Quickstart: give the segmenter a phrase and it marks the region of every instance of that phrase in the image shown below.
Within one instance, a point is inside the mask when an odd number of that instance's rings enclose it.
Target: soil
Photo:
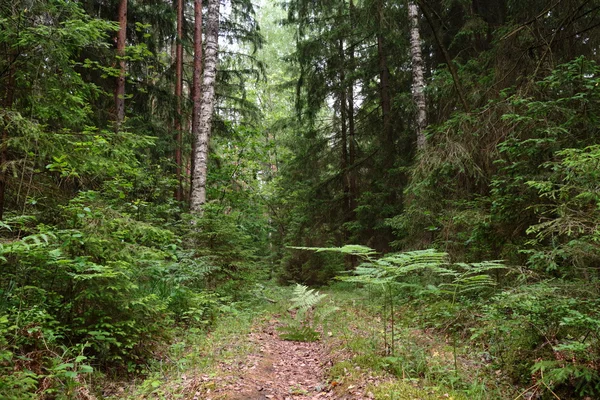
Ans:
[[[309,343],[280,340],[276,327],[276,321],[272,321],[268,326],[260,328],[250,334],[248,340],[255,345],[256,350],[242,362],[235,365],[222,365],[223,375],[220,379],[214,381],[214,389],[207,390],[201,398],[208,400],[297,400],[328,399],[335,398],[332,393],[328,391],[330,387],[326,382],[325,371],[327,360],[327,354],[320,342]]]

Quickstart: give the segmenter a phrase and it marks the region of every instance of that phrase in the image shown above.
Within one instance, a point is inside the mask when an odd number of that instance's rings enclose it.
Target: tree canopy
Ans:
[[[221,306],[249,296],[249,287],[272,278],[282,284],[325,285],[341,274],[345,280],[367,285],[380,278],[390,294],[404,293],[406,299],[445,299],[445,284],[455,284],[452,305],[460,295],[487,322],[493,320],[500,329],[518,329],[517,317],[527,318],[532,329],[523,362],[499,356],[498,367],[508,369],[514,382],[525,386],[547,372],[547,395],[580,398],[600,396],[600,318],[597,309],[600,286],[600,47],[600,0],[322,0],[251,1],[21,0],[0,3],[0,398],[56,398],[61,391],[75,396],[81,374],[112,369],[139,374],[159,344],[169,340],[167,326],[208,326]],[[436,253],[435,269],[408,274],[396,252],[417,258]],[[476,295],[460,294],[468,279],[485,275]],[[487,339],[499,340],[490,329]]]

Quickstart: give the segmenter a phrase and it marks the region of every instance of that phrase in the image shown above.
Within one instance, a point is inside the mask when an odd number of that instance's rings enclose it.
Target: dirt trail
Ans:
[[[214,389],[204,395],[206,400],[289,400],[333,399],[333,393],[326,391],[328,387],[324,371],[324,365],[327,359],[326,354],[320,342],[308,343],[285,341],[280,339],[276,330],[276,322],[272,321],[268,326],[250,334],[248,340],[256,345],[257,350],[241,363],[234,365],[222,365],[226,376],[214,382]]]

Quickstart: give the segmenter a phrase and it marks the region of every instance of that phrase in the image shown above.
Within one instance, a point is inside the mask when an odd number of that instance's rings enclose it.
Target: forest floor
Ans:
[[[284,340],[280,338],[278,330],[283,325],[281,316],[276,314],[267,321],[252,327],[252,331],[247,336],[247,341],[252,344],[253,351],[234,363],[228,362],[219,363],[218,372],[214,378],[204,377],[209,383],[204,385],[204,391],[196,394],[198,399],[213,400],[306,400],[329,399],[365,400],[374,398],[374,394],[366,390],[366,380],[359,384],[343,385],[329,377],[329,372],[335,361],[334,349],[323,341],[303,342]],[[372,382],[374,377],[368,377]]]
[[[330,291],[326,300],[340,309],[325,326],[320,326],[321,338],[314,342],[305,342],[282,340],[279,329],[295,320],[289,310],[289,294],[285,288],[276,292],[268,296],[277,299],[276,304],[264,304],[253,310],[242,311],[221,317],[209,333],[202,329],[183,330],[148,369],[146,376],[141,380],[103,385],[103,399],[267,400],[316,400],[320,399],[353,400],[383,399],[400,400],[434,400],[498,399],[511,398],[506,387],[490,392],[486,385],[475,388],[470,382],[489,374],[484,365],[477,364],[469,354],[474,349],[466,349],[457,357],[464,377],[458,378],[453,372],[454,364],[451,347],[445,338],[410,327],[398,328],[396,332],[396,355],[392,357],[383,354],[381,319],[377,313],[365,307],[365,300],[353,292]],[[459,385],[470,390],[452,390]]]
[[[202,398],[209,400],[223,399],[238,400],[292,400],[327,399],[336,398],[326,375],[329,353],[322,342],[298,342],[282,340],[279,336],[276,328],[282,325],[278,319],[271,319],[267,325],[255,327],[248,337],[248,341],[254,344],[255,350],[246,356],[245,360],[235,365],[225,364],[220,365],[221,373],[219,378],[215,380],[215,389],[207,391]]]

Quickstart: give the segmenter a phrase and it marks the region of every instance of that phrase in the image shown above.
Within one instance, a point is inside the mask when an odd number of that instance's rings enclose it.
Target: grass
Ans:
[[[381,307],[372,297],[370,291],[345,284],[334,285],[327,291],[328,299],[342,309],[330,322],[331,337],[325,337],[333,358],[333,365],[329,371],[330,381],[339,383],[337,390],[342,397],[349,387],[364,386],[374,399],[491,399],[513,399],[514,389],[494,373],[490,365],[483,363],[479,357],[480,352],[470,347],[468,342],[460,342],[456,348],[456,363],[453,337],[434,330],[422,328],[419,321],[423,319],[415,305],[406,305],[397,308],[395,315],[394,344],[392,353],[390,324],[385,328],[381,316]]]
[[[406,380],[401,380],[399,381],[389,381],[371,388],[373,394],[375,399],[406,400],[413,400],[417,399],[424,400],[436,400],[441,399],[456,400],[469,399],[462,394],[458,394],[452,391],[446,391],[442,388],[437,387],[423,388]]]
[[[328,383],[337,398],[351,398],[364,395],[374,399],[414,400],[453,399],[514,399],[514,389],[492,370],[492,366],[481,361],[479,352],[462,338],[455,347],[454,338],[440,330],[425,327],[417,305],[406,305],[396,308],[393,355],[391,351],[391,326],[384,327],[380,306],[368,290],[340,283],[320,292],[328,294],[323,302],[339,307],[338,311],[331,315],[318,330],[322,332],[322,342],[329,354],[329,359],[322,362],[329,364]],[[285,323],[292,289],[270,286],[265,289],[269,301],[254,300],[251,304],[233,306],[229,312],[220,316],[210,331],[194,328],[178,331],[172,343],[161,350],[153,363],[148,366],[145,378],[130,382],[112,383],[104,387],[103,399],[172,399],[193,398],[195,393],[205,393],[215,388],[215,381],[227,379],[224,367],[244,361],[255,349],[246,338],[252,329],[270,323],[274,318]]]

